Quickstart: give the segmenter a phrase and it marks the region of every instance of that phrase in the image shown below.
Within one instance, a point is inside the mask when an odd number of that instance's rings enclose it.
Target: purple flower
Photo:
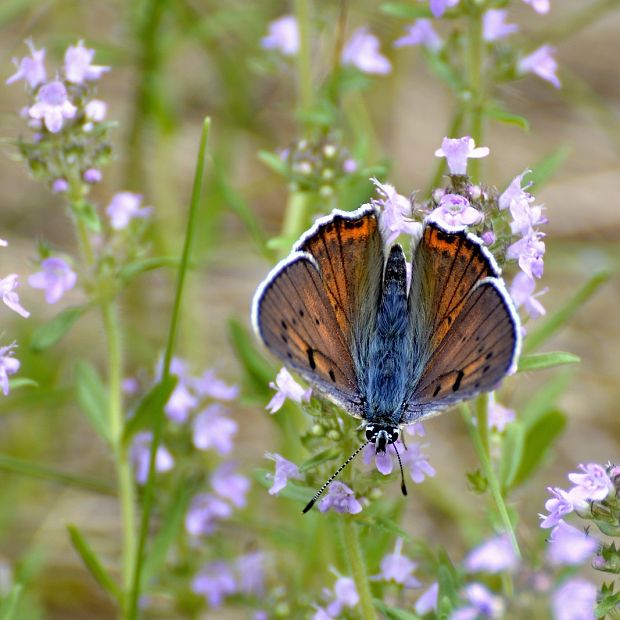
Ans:
[[[482,618],[497,619],[502,617],[504,612],[504,602],[500,597],[496,596],[480,583],[474,583],[467,585],[464,591],[464,596],[470,605],[455,610],[449,620],[478,620]]]
[[[86,104],[84,110],[85,116],[89,121],[98,122],[102,122],[105,118],[107,111],[107,104],[101,100],[93,99]]]
[[[289,56],[295,55],[299,49],[299,32],[296,18],[291,15],[285,15],[269,23],[268,34],[261,39],[261,46],[265,49],[274,49],[279,51],[283,54]]]
[[[268,478],[273,479],[273,484],[269,490],[269,494],[275,495],[286,486],[288,479],[301,479],[301,475],[299,469],[295,464],[276,453],[265,453],[265,457],[275,461],[275,471],[274,475],[268,474]]]
[[[326,495],[318,504],[318,508],[320,512],[325,512],[331,509],[339,513],[345,513],[356,514],[362,511],[362,506],[359,501],[355,498],[354,492],[345,484],[339,481],[332,482]]]
[[[57,257],[52,257],[43,260],[40,265],[42,270],[28,277],[28,282],[31,287],[44,290],[46,303],[53,304],[59,301],[66,292],[74,287],[77,280],[76,274],[64,259]]]
[[[490,429],[494,428],[500,433],[504,431],[507,425],[515,420],[515,411],[505,407],[497,402],[493,399],[489,405],[488,416],[488,426]]]
[[[586,464],[580,464],[579,467],[584,473],[570,473],[567,478],[576,485],[569,492],[571,497],[578,500],[593,500],[600,501],[604,499],[614,490],[614,486],[605,469],[601,466],[595,463],[590,463]]]
[[[20,369],[20,362],[14,356],[14,350],[17,346],[15,342],[6,346],[0,347],[0,385],[5,396],[9,395],[9,376],[14,374]]]
[[[286,398],[298,403],[305,402],[309,402],[312,391],[311,387],[305,390],[295,381],[286,368],[283,367],[279,372],[276,378],[276,383],[270,382],[269,386],[277,391],[274,396],[265,408],[272,414],[278,411],[283,405]]]
[[[69,184],[66,180],[62,178],[58,178],[53,181],[51,189],[52,193],[62,193],[66,192],[69,188]]]
[[[333,618],[337,618],[341,613],[344,607],[351,608],[355,607],[359,602],[359,597],[353,579],[348,577],[339,577],[334,586],[334,599],[327,605],[327,614]]]
[[[430,9],[434,17],[438,18],[442,16],[447,9],[457,5],[460,0],[429,0]]]
[[[192,381],[192,386],[201,398],[208,397],[224,401],[231,401],[237,398],[239,394],[239,386],[235,385],[229,385],[217,377],[214,370],[210,369],[204,372],[202,376]]]
[[[470,205],[468,199],[463,196],[455,194],[444,194],[440,200],[439,206],[432,211],[429,217],[434,221],[449,228],[461,228],[475,224],[481,221],[482,215],[480,212]]]
[[[561,88],[561,83],[556,74],[558,65],[554,57],[555,52],[555,48],[549,45],[544,45],[539,48],[529,55],[521,59],[518,64],[518,71],[523,74],[528,73],[533,73],[542,79],[549,82],[557,88]]]
[[[407,588],[413,588],[420,587],[421,584],[412,574],[418,565],[402,554],[402,550],[403,540],[399,537],[396,542],[394,552],[385,556],[381,562],[381,572],[379,578],[386,581],[393,581]]]
[[[566,523],[564,520],[560,520],[551,532],[547,554],[552,565],[578,565],[582,564],[595,553],[599,546],[599,541],[595,538],[576,528]]]
[[[29,317],[30,313],[21,306],[17,292],[14,291],[19,285],[18,278],[20,277],[16,274],[11,274],[0,280],[0,295],[5,305],[16,313],[25,318]]]
[[[543,273],[544,265],[543,257],[545,252],[544,234],[539,232],[534,231],[512,244],[507,249],[505,258],[518,260],[519,268],[532,279],[541,277]]]
[[[467,159],[472,158],[479,158],[486,157],[490,151],[488,147],[475,147],[475,142],[470,136],[465,136],[461,138],[450,138],[446,137],[443,139],[441,148],[435,151],[436,157],[445,157],[451,174],[458,175],[465,175],[467,167]]]
[[[481,238],[484,244],[488,246],[492,245],[495,242],[496,238],[495,234],[492,230],[488,230],[484,232],[483,232],[481,236]]]
[[[210,493],[203,493],[195,496],[192,501],[185,517],[185,530],[192,536],[204,536],[212,534],[216,529],[218,520],[226,519],[232,515],[233,509],[229,503],[218,497]]]
[[[349,157],[350,158],[345,159],[342,165],[343,172],[347,174],[352,174],[357,171],[358,167],[357,163],[354,159]]]
[[[488,540],[470,552],[465,559],[464,564],[465,568],[470,572],[484,572],[492,574],[499,573],[505,571],[514,571],[518,566],[519,560],[516,555],[508,536],[504,534]]]
[[[407,27],[407,34],[394,42],[394,47],[400,47],[412,45],[421,45],[436,53],[443,45],[443,41],[433,28],[431,20],[427,19],[419,19]]]
[[[140,484],[145,484],[148,478],[151,445],[152,441],[152,432],[141,432],[134,436],[130,452],[130,459],[134,467],[136,480]],[[171,470],[174,465],[174,459],[168,450],[164,446],[160,444],[157,450],[155,462],[155,471],[159,473],[164,473]]]
[[[187,419],[191,411],[198,405],[199,401],[196,397],[191,394],[184,382],[180,381],[176,386],[164,408],[165,413],[170,420],[177,423],[184,423]]]
[[[540,527],[545,528],[550,528],[556,526],[565,515],[571,513],[574,509],[574,505],[572,500],[568,493],[562,489],[555,487],[556,488],[548,487],[548,489],[555,497],[546,501],[545,506],[550,515],[539,515],[542,520]]]
[[[429,587],[417,600],[414,609],[417,614],[424,616],[432,611],[436,612],[439,586],[437,582],[433,582]]]
[[[595,585],[581,578],[572,578],[567,580],[559,587],[554,591],[552,599],[552,604],[553,620],[596,620],[595,609],[597,600],[597,589]]]
[[[371,204],[380,210],[379,223],[384,242],[388,246],[393,243],[400,234],[409,234],[413,236],[421,235],[422,223],[411,221],[412,209],[411,201],[407,198],[397,193],[394,187],[388,184],[379,182],[376,178],[370,179],[374,184],[379,195],[379,199],[371,199]]]
[[[519,27],[515,24],[506,23],[507,11],[502,9],[490,9],[483,14],[483,37],[485,41],[492,42],[508,36],[518,31]]]
[[[226,596],[230,595],[235,593],[237,586],[234,576],[228,564],[222,561],[217,561],[209,564],[205,565],[192,581],[192,591],[197,594],[204,596],[210,607],[220,607]]]
[[[114,195],[106,210],[106,212],[111,219],[111,226],[115,229],[123,229],[129,224],[130,220],[137,217],[144,218],[148,216],[152,210],[150,207],[140,207],[142,196],[131,192],[124,191]]]
[[[83,41],[79,41],[76,46],[69,46],[65,54],[65,73],[67,81],[76,84],[83,84],[85,80],[97,80],[106,72],[110,70],[110,67],[103,66],[99,66],[91,64],[96,50],[84,47]]]
[[[374,444],[368,444],[363,453],[363,460],[368,465],[374,457],[377,470],[384,475],[389,475],[393,470],[394,464],[397,463],[396,456],[396,448],[398,451],[402,464],[405,469],[409,467],[410,476],[415,483],[422,483],[426,476],[435,476],[435,471],[426,458],[422,453],[420,444],[415,443],[409,444],[406,449],[402,441],[397,441],[397,448],[392,444],[388,445],[385,453],[377,453]]]
[[[56,133],[61,130],[65,119],[71,119],[75,117],[77,109],[69,100],[66,88],[62,82],[56,80],[41,87],[37,95],[37,102],[29,108],[29,114],[31,118],[39,120],[43,119],[46,128],[52,133]]]
[[[535,319],[546,314],[545,307],[535,298],[547,292],[548,289],[544,289],[534,294],[536,283],[534,279],[529,277],[525,272],[518,272],[510,285],[510,294],[517,308],[522,306],[529,316],[533,319]]]
[[[235,563],[235,567],[238,578],[238,586],[240,591],[247,595],[260,597],[264,596],[265,588],[265,558],[263,553],[259,551],[254,551],[239,557]]]
[[[510,207],[513,202],[524,202],[529,205],[534,199],[529,193],[525,191],[532,183],[528,183],[525,187],[522,187],[523,177],[531,172],[530,170],[525,170],[524,172],[514,177],[507,189],[499,196],[498,205],[500,210],[504,210]]]
[[[315,605],[316,613],[312,616],[312,620],[333,620],[332,616],[328,614],[326,610],[321,607],[319,607]]]
[[[26,56],[19,60],[14,57],[13,62],[17,67],[17,72],[6,80],[6,84],[11,84],[20,79],[24,79],[33,90],[40,84],[44,83],[46,79],[46,72],[44,63],[45,59],[45,49],[36,50],[31,39],[26,41],[31,53],[31,57]]]
[[[92,184],[99,183],[102,179],[102,175],[101,171],[95,168],[88,168],[83,174],[83,180],[88,183]]]
[[[209,406],[195,418],[193,428],[193,442],[195,447],[201,450],[205,450],[214,449],[222,455],[230,453],[233,448],[233,438],[236,434],[238,430],[238,424],[233,420],[223,415],[223,410],[219,405],[215,404]]]
[[[216,494],[223,498],[227,499],[238,508],[243,508],[246,504],[246,495],[250,487],[250,481],[245,477],[235,472],[233,463],[228,462],[221,464],[211,477],[211,485]]]
[[[380,44],[378,38],[369,32],[368,27],[363,27],[355,30],[348,42],[344,45],[341,56],[341,61],[343,65],[350,65],[354,66],[363,72],[371,74],[388,74],[391,70],[391,65],[388,59],[380,53]]]
[[[422,422],[418,422],[404,427],[404,431],[408,436],[413,437],[417,436],[422,437],[426,436],[425,428]]]
[[[522,0],[527,4],[531,5],[534,10],[540,14],[546,14],[550,9],[550,4],[549,0]]]

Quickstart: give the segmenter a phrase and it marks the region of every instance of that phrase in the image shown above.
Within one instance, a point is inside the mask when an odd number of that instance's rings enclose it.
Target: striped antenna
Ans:
[[[341,472],[359,453],[363,449],[371,442],[367,441],[355,450],[355,451],[322,486],[302,511],[305,515],[313,506],[317,500],[327,488],[330,484]],[[401,474],[402,472],[402,466],[401,468]],[[404,478],[403,483],[404,485]]]
[[[401,459],[396,446],[396,443],[393,443],[394,448],[397,456],[400,468],[401,478],[401,490],[404,496],[408,495],[407,494],[407,489],[405,483],[404,475],[403,470]]]

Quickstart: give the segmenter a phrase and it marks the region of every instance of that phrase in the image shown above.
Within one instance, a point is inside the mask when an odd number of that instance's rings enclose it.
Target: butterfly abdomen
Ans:
[[[385,424],[399,424],[403,403],[407,397],[408,377],[408,365],[412,345],[409,324],[407,293],[406,260],[402,248],[396,244],[391,249],[385,268],[382,293],[374,333],[370,342],[366,367],[366,382],[361,388],[365,395],[368,409],[366,415],[367,421]]]

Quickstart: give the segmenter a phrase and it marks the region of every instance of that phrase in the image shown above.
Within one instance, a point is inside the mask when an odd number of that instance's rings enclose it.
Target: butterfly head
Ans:
[[[388,426],[373,424],[368,424],[365,428],[365,434],[367,441],[374,443],[376,447],[376,453],[385,453],[386,451],[387,445],[396,443],[400,435],[400,429],[395,426]]]

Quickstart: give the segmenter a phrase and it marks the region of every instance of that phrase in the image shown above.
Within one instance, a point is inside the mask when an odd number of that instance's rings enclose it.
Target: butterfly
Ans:
[[[353,416],[362,420],[366,441],[327,482],[304,510],[308,510],[325,488],[367,443],[374,443],[378,454],[397,441],[403,426],[419,422],[481,392],[493,390],[506,375],[515,371],[520,348],[520,322],[495,260],[479,238],[459,228],[450,229],[427,218],[412,251],[410,284],[407,275],[407,258],[399,243],[386,248],[380,230],[379,213],[372,204],[350,212],[336,210],[319,220],[298,240],[289,256],[276,265],[256,291],[252,308],[253,327],[268,350],[325,396]]]

